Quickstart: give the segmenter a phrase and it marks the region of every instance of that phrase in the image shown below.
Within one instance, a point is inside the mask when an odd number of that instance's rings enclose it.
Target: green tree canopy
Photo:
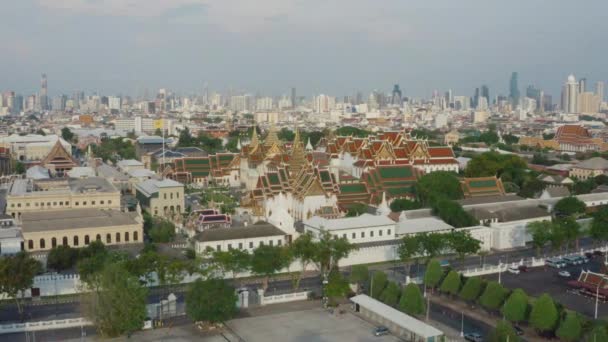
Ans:
[[[502,320],[497,323],[496,328],[492,331],[488,338],[488,342],[506,342],[515,341],[513,342],[520,341],[515,331],[510,323],[506,321]]]
[[[589,232],[590,235],[595,241],[602,242],[608,241],[608,206],[601,206],[598,211],[594,213],[592,221]]]
[[[474,277],[468,278],[460,292],[460,297],[467,301],[475,301],[480,295],[482,290],[483,284],[482,280],[476,276]]]
[[[436,215],[445,222],[457,228],[467,227],[477,225],[479,222],[470,214],[464,210],[460,204],[442,196],[438,196],[432,203],[431,206],[433,214]]]
[[[185,295],[186,309],[186,313],[190,319],[196,322],[200,321],[215,322],[224,322],[234,317],[238,311],[236,304],[238,298],[233,287],[230,286],[227,282],[222,279],[215,279],[211,278],[206,280],[198,279],[190,285]]]
[[[398,248],[398,253],[401,261],[409,265],[409,263],[414,257],[422,254],[422,249],[421,240],[418,235],[407,235],[402,238],[401,243]],[[409,275],[411,271],[411,265],[408,270]]]
[[[487,285],[485,290],[482,295],[479,299],[481,305],[489,310],[498,310],[503,302],[509,290],[504,289],[502,285],[494,281],[490,281]]]
[[[235,249],[230,249],[226,251],[214,251],[211,258],[213,263],[224,273],[231,273],[233,278],[236,279],[238,273],[242,273],[249,269],[251,264],[251,256],[247,250]]]
[[[346,217],[356,217],[361,215],[367,212],[368,207],[366,204],[362,203],[356,203],[349,205],[347,210]]]
[[[84,306],[85,315],[94,323],[99,334],[104,337],[116,337],[134,332],[141,329],[146,316],[147,288],[143,287],[137,278],[130,274],[120,263],[107,263],[95,281],[96,285],[91,287],[92,291],[85,295]]]
[[[335,131],[335,135],[338,136],[346,136],[363,137],[367,137],[371,132],[354,127],[350,126],[344,126],[339,128]]]
[[[543,221],[536,221],[528,223],[526,227],[527,231],[532,237],[532,245],[536,248],[536,252],[537,256],[540,256],[541,250],[551,239],[552,226],[552,222],[545,220]]]
[[[451,200],[457,200],[462,198],[463,196],[462,188],[460,182],[455,173],[444,171],[438,171],[436,172],[428,173],[419,179],[416,184],[416,192],[420,201],[425,204],[429,204],[432,200],[432,198],[440,194]]]
[[[440,253],[445,247],[445,236],[440,233],[422,233],[415,236],[418,241],[420,245],[420,253],[426,255],[429,260],[440,254]],[[409,247],[414,247],[413,242],[409,242],[413,245]]]
[[[61,135],[64,140],[68,142],[70,142],[74,139],[74,135],[68,127],[63,127],[61,131]]]
[[[42,272],[42,266],[40,262],[34,259],[24,252],[20,252],[13,256],[6,256],[0,259],[0,293],[6,293],[9,297],[13,298],[17,307],[19,314],[22,315],[23,311],[22,302],[21,302],[24,291],[32,287],[34,278],[37,274]]]
[[[508,298],[505,303],[502,309],[502,312],[505,318],[510,321],[516,323],[522,322],[527,319],[528,309],[528,297],[525,292],[521,289],[515,289]]]
[[[406,210],[411,210],[418,209],[422,207],[421,203],[403,198],[399,198],[393,200],[390,205],[390,209],[394,212],[398,212]]]
[[[167,243],[173,241],[175,234],[175,225],[171,221],[163,219],[154,219],[153,224],[151,228],[148,233],[151,241],[155,243]]]
[[[444,272],[438,260],[433,259],[427,264],[424,279],[424,285],[430,287],[435,288],[439,283],[442,277]]]
[[[580,224],[571,216],[561,219],[559,219],[556,223],[560,228],[564,235],[566,241],[570,246],[573,242],[577,242],[575,247],[578,249],[578,240],[582,233]]]
[[[287,265],[283,256],[282,246],[275,246],[263,245],[254,250],[251,260],[251,271],[255,274],[264,276],[264,289],[268,288],[268,279]]]
[[[460,290],[461,282],[460,274],[452,269],[447,275],[444,279],[440,287],[440,290],[445,293],[448,293],[454,295],[458,294],[459,290]]]
[[[337,238],[333,236],[327,231],[323,231],[315,243],[315,249],[316,251],[314,255],[313,261],[317,268],[322,272],[330,272],[337,267],[338,264],[341,259],[348,257],[351,252],[357,249],[355,245],[351,243],[344,237]]]
[[[464,265],[464,260],[467,255],[475,254],[478,253],[481,248],[481,242],[477,239],[474,238],[468,230],[466,231],[461,230],[459,231],[454,230],[446,236],[448,244],[453,251],[457,253],[457,254]]]
[[[582,334],[583,329],[581,320],[578,315],[574,312],[568,312],[556,331],[556,335],[563,341],[569,342],[580,341]]]
[[[476,156],[470,160],[465,171],[465,175],[468,177],[500,176],[503,172],[515,169],[527,169],[527,163],[519,157],[515,155],[503,155],[496,152],[487,152]]]
[[[543,332],[549,332],[554,331],[558,322],[559,316],[557,309],[553,300],[548,294],[543,294],[535,301],[533,305],[531,310],[529,322],[536,330]]]
[[[564,217],[568,216],[573,217],[577,217],[585,213],[586,209],[586,204],[577,198],[578,197],[571,196],[560,199],[555,205],[553,211],[557,217]]]
[[[328,283],[325,289],[326,290],[326,294],[329,298],[334,299],[345,297],[350,291],[350,288],[346,279],[342,275],[339,271],[333,270],[329,275],[328,279]]]
[[[399,308],[407,314],[412,315],[422,315],[425,311],[425,304],[424,299],[419,287],[413,283],[409,283],[403,290],[399,303]]]
[[[63,245],[59,245],[51,249],[47,257],[47,267],[59,272],[69,269],[75,266],[78,259],[78,250],[72,248],[68,246]]]
[[[299,272],[294,285],[294,288],[299,288],[299,284],[301,280],[303,272],[306,270],[307,266],[313,262],[315,258],[317,251],[317,246],[310,232],[301,235],[295,240],[294,240],[290,246],[294,258],[299,260],[301,265],[301,271]]]
[[[598,324],[591,330],[587,336],[586,341],[589,342],[608,341],[608,329],[602,324]]]
[[[350,278],[350,282],[354,284],[358,284],[359,285],[367,283],[369,279],[369,270],[367,266],[363,265],[353,265],[351,271]]]
[[[370,285],[371,289],[371,296],[374,298],[379,299],[384,290],[386,286],[388,281],[388,277],[387,276],[384,272],[380,271],[377,271],[373,273],[371,283]]]
[[[380,297],[382,302],[390,306],[396,306],[399,301],[399,297],[401,293],[401,290],[398,284],[394,282],[390,281],[383,291]]]

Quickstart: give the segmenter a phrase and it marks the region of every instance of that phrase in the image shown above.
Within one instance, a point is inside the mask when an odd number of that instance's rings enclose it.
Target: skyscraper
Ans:
[[[401,106],[402,100],[402,93],[398,84],[395,84],[392,93],[391,104]]]
[[[296,89],[297,88],[293,87],[291,89],[291,107],[295,109],[297,104],[296,95]]]
[[[564,85],[562,93],[562,108],[565,112],[570,113],[577,113],[577,100],[579,88],[579,82],[578,84],[574,75],[570,75],[567,80],[567,81]]]
[[[40,108],[42,111],[50,109],[49,108],[48,90],[47,87],[47,76],[46,74],[42,74],[41,81],[41,88],[39,101],[40,103]]]
[[[519,103],[520,98],[520,94],[518,86],[518,74],[517,72],[513,72],[511,76],[510,83],[510,90],[509,97],[511,101],[513,108],[517,107]]]
[[[490,100],[489,87],[486,85],[482,85],[481,88],[481,97],[487,98],[486,99],[488,105],[492,104],[491,103]]]
[[[604,89],[605,83],[602,81],[598,81],[596,84],[595,92],[596,94],[599,98],[600,102],[603,102],[604,100]]]
[[[586,82],[587,82],[586,78],[581,78],[579,81],[579,88],[578,92],[581,93],[585,93],[586,91]]]

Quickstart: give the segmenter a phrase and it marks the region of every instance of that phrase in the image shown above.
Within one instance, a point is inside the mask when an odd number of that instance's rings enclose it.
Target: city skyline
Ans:
[[[225,90],[230,88],[273,95],[289,94],[291,87],[296,87],[301,95],[324,94],[345,95],[360,90],[366,92],[375,89],[389,94],[393,84],[401,84],[403,96],[428,97],[435,91],[453,90],[454,94],[471,96],[480,84],[487,84],[493,96],[509,93],[509,74],[518,71],[520,90],[531,84],[555,96],[559,94],[564,79],[571,73],[588,79],[588,85],[608,79],[608,72],[603,69],[601,33],[608,26],[601,17],[608,5],[598,1],[581,8],[575,4],[560,1],[552,6],[540,2],[518,1],[501,4],[472,1],[456,4],[444,1],[418,3],[390,2],[380,7],[369,1],[322,3],[315,2],[273,1],[256,2],[255,6],[243,1],[226,4],[215,0],[146,1],[131,1],[128,5],[121,1],[46,0],[5,3],[4,10],[14,14],[0,25],[11,39],[0,50],[0,72],[3,76],[0,87],[26,94],[38,91],[40,75],[45,72],[49,78],[49,96],[81,90],[106,94],[136,94],[165,88],[184,93],[201,93],[207,81],[212,89]],[[20,20],[26,15],[31,21]]]

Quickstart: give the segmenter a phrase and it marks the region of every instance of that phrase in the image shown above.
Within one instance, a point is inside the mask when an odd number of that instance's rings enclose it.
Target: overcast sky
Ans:
[[[25,94],[39,90],[40,73],[48,73],[49,94],[70,93],[78,89],[106,94],[142,94],[147,87],[151,94],[164,87],[185,94],[200,93],[206,81],[211,89],[256,92],[274,95],[286,94],[291,86],[297,87],[299,96],[322,93],[342,96],[360,90],[366,93],[374,89],[390,92],[393,83],[399,83],[405,94],[412,96],[430,96],[433,90],[454,89],[455,95],[471,95],[477,86],[488,83],[492,98],[498,93],[507,94],[510,72],[519,71],[521,93],[531,82],[545,89],[557,99],[560,87],[570,72],[591,82],[608,79],[608,0],[567,1],[561,0],[221,0],[4,0],[2,6],[0,57],[0,90],[12,89]]]

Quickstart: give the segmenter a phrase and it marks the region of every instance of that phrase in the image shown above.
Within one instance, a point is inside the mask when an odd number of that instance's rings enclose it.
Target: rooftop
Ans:
[[[197,241],[204,242],[230,240],[239,239],[254,238],[272,236],[284,236],[286,233],[273,225],[265,222],[261,222],[250,226],[230,228],[219,228],[206,230],[196,235]]]
[[[136,213],[126,213],[115,210],[110,210],[94,209],[76,209],[52,211],[28,212],[23,213],[21,217],[23,232],[35,232],[89,228],[99,228],[137,224],[135,217]]]
[[[578,168],[596,170],[603,170],[608,169],[608,160],[605,159],[600,157],[595,157],[581,162],[575,165],[574,168]]]
[[[406,219],[397,223],[396,230],[396,234],[399,235],[412,234],[416,233],[438,231],[449,230],[454,229],[454,227],[435,217],[423,217],[425,218],[410,219]]]
[[[327,219],[319,216],[315,216],[309,219],[304,221],[304,225],[307,226],[319,229],[323,229],[332,231],[334,230],[351,229],[378,226],[395,225],[395,222],[388,217],[383,215],[372,215],[366,213],[356,217],[352,217],[335,219]]]
[[[138,190],[148,196],[158,192],[162,188],[179,187],[183,187],[183,184],[170,179],[157,180],[153,179],[150,179],[143,182],[139,183],[135,185]]]
[[[117,162],[117,166],[120,167],[126,167],[141,166],[145,165],[143,163],[137,160],[131,159],[125,159],[127,160],[122,160]]]

